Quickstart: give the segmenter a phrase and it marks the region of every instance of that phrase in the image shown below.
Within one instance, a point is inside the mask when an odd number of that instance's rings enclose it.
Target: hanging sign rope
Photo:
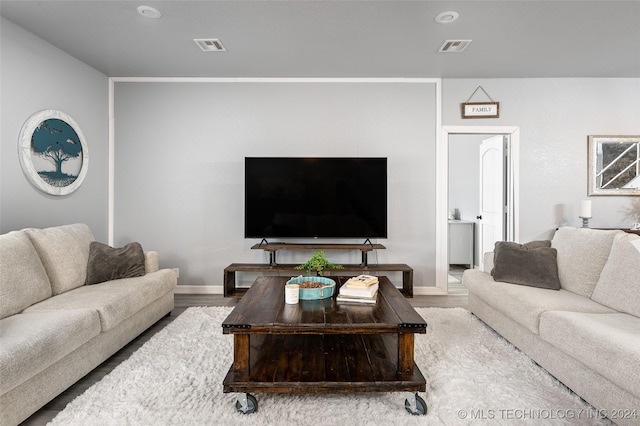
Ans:
[[[478,86],[467,100],[467,101],[461,104],[461,113],[463,119],[472,118],[499,118],[499,102],[495,102],[482,86]],[[482,91],[491,102],[469,102],[479,90]]]

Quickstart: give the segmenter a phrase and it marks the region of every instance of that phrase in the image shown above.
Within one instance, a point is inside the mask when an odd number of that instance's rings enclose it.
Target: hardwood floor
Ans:
[[[175,307],[171,314],[163,318],[98,367],[47,404],[20,425],[25,426],[44,426],[65,408],[67,404],[105,376],[137,350],[155,334],[172,321],[189,307],[196,306],[235,306],[237,299],[226,298],[221,295],[175,294]],[[460,307],[467,307],[467,290],[460,283],[449,283],[450,294],[446,296],[418,296],[408,299],[413,307],[441,307],[445,308]],[[451,270],[450,275],[460,279],[462,274],[462,270]]]

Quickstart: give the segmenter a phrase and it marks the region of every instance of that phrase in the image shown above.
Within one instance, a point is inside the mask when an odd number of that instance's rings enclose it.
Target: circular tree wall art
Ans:
[[[82,183],[87,173],[89,160],[87,145],[83,134],[76,122],[69,116],[61,111],[47,110],[33,114],[23,125],[19,139],[19,157],[22,169],[31,184],[45,193],[55,195],[66,195],[75,191]]]

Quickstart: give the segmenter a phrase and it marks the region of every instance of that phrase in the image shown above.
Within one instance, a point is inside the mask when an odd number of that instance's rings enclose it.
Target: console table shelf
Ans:
[[[276,264],[272,265],[261,263],[233,263],[224,269],[224,296],[241,298],[247,290],[246,288],[236,288],[236,272],[249,272],[258,273],[281,274],[285,273],[297,276],[305,272],[295,269],[296,264]],[[398,290],[406,297],[413,297],[413,269],[405,264],[377,264],[373,265],[351,264],[345,264],[342,269],[324,269],[324,276],[341,275],[345,272],[350,272],[360,274],[376,274],[380,272],[402,272],[403,277],[402,282],[402,287]]]
[[[356,274],[376,274],[380,272],[402,272],[403,276],[400,292],[406,297],[413,297],[413,269],[405,264],[381,264],[369,265],[367,256],[370,251],[386,248],[381,244],[366,243],[361,244],[339,243],[270,243],[264,241],[254,245],[250,249],[269,251],[269,264],[259,263],[233,263],[224,269],[224,297],[241,297],[248,290],[244,288],[236,288],[236,272],[248,272],[257,273],[301,275],[304,271],[295,269],[296,264],[277,264],[276,259],[276,253],[280,250],[360,250],[362,255],[362,263],[343,265],[343,269],[324,269],[324,276],[339,275],[344,272],[348,272]]]

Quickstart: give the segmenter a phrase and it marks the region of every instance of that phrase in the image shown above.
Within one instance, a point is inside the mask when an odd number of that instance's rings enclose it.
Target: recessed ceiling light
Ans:
[[[138,8],[137,6],[137,11],[141,16],[152,19],[159,19],[163,16],[159,10],[149,6],[139,6]]]
[[[447,12],[442,12],[437,15],[435,19],[436,22],[442,24],[448,24],[453,22],[457,20],[459,16],[458,12],[452,11],[445,11]]]

